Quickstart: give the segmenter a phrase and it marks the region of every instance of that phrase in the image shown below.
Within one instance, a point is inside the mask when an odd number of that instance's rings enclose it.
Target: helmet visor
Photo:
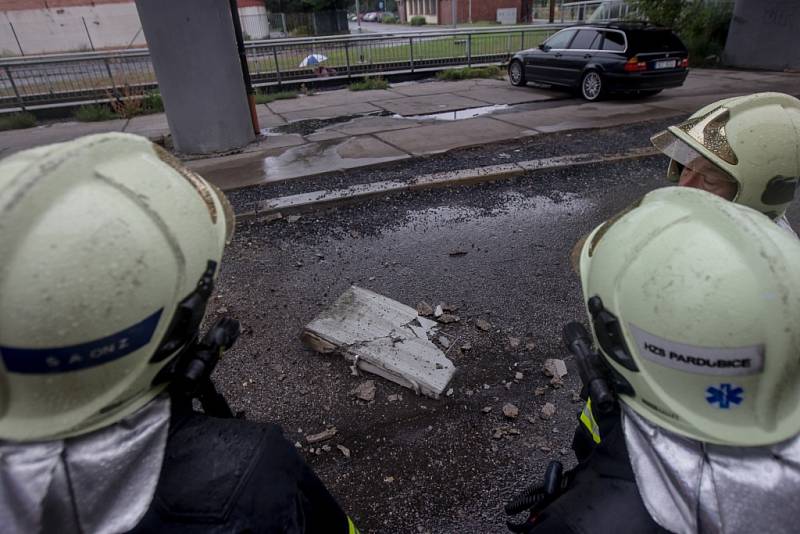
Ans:
[[[728,173],[695,149],[669,131],[665,130],[651,137],[651,143],[680,167],[676,171],[678,175],[673,178],[678,180],[680,185],[698,188],[718,195],[729,200],[733,200],[738,190],[738,182]]]

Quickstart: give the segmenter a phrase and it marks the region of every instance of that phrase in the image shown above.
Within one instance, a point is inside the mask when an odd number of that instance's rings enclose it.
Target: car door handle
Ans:
[[[557,53],[553,55],[555,56],[554,57],[558,58],[562,56],[562,54],[561,53]]]
[[[592,55],[590,54],[586,54],[582,57],[585,59],[588,59],[592,57]]]

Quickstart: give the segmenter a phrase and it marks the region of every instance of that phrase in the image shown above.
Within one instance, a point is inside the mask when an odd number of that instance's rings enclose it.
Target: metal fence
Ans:
[[[322,77],[344,79],[375,75],[401,74],[463,66],[503,64],[519,49],[534,47],[564,25],[536,25],[510,28],[470,29],[427,32],[254,41],[246,44],[246,52],[253,82],[256,87],[279,86],[286,83],[318,80]],[[88,102],[102,102],[117,98],[133,98],[157,89],[157,82],[147,49],[116,52],[92,52],[33,57],[0,59],[0,111],[53,107]],[[324,69],[300,66],[304,59],[311,54],[325,55]]]

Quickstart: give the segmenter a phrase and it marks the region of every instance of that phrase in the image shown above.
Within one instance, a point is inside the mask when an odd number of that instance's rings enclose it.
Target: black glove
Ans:
[[[535,527],[538,515],[567,488],[571,477],[571,472],[563,473],[563,465],[558,461],[551,461],[548,466],[542,484],[530,487],[507,503],[505,509],[506,515],[515,515],[526,510],[530,513],[527,520],[521,523],[515,523],[509,520],[506,525],[511,532],[523,534],[530,534]]]

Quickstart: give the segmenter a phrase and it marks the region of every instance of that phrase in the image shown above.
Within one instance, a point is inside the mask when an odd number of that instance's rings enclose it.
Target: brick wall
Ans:
[[[483,21],[496,21],[496,9],[507,8],[517,8],[518,22],[524,17],[523,8],[524,0],[472,0],[471,4],[472,22]],[[446,25],[452,24],[452,0],[439,0],[439,23]],[[457,0],[457,15],[459,23],[465,23],[469,21],[469,0]]]

